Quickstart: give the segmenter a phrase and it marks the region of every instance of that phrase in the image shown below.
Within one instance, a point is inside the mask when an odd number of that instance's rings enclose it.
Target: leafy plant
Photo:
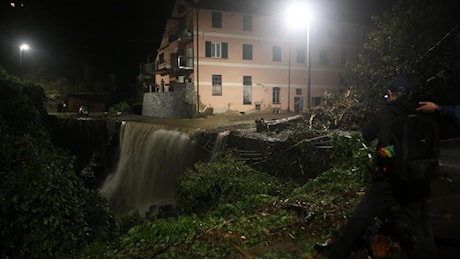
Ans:
[[[332,135],[332,148],[331,161],[336,168],[340,168],[345,169],[354,168],[358,169],[363,172],[369,171],[371,169],[372,157],[375,147],[366,145],[360,133],[356,132],[337,132]]]
[[[180,209],[183,213],[198,212],[204,212],[219,203],[234,203],[251,194],[262,194],[279,195],[285,193],[289,185],[283,184],[279,179],[264,173],[259,172],[250,167],[229,152],[217,161],[210,163],[198,162],[195,166],[195,170],[187,170],[186,173],[179,178],[179,185],[177,191],[177,202]]]
[[[120,112],[125,113],[132,113],[132,110],[128,102],[124,101],[113,105],[110,109],[112,111]]]
[[[0,209],[2,213],[0,224],[1,256],[5,258],[14,258],[35,257],[40,258],[59,257],[71,255],[73,251],[92,241],[109,239],[115,235],[117,230],[116,224],[105,200],[100,197],[96,191],[85,188],[73,169],[73,161],[62,149],[52,146],[40,106],[40,99],[29,98],[30,93],[41,93],[40,90],[33,90],[34,86],[27,86],[30,90],[24,91],[23,85],[15,86],[13,82],[7,80],[0,80],[0,92],[5,95],[0,96],[0,166]]]
[[[367,40],[357,62],[352,69],[356,80],[352,82],[356,95],[357,101],[367,107],[376,107],[382,100],[382,95],[386,93],[387,87],[391,78],[402,75],[411,81],[415,97],[428,98],[432,100],[441,99],[453,99],[453,93],[457,93],[456,83],[459,79],[457,73],[459,65],[457,61],[460,54],[457,47],[459,42],[459,30],[453,31],[459,25],[454,12],[459,6],[457,1],[409,0],[398,0],[392,9],[379,16],[373,17],[375,29],[369,33]],[[438,19],[442,16],[446,19]]]

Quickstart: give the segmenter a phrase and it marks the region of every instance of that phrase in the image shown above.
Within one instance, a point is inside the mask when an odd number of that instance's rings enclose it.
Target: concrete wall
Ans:
[[[146,116],[164,118],[190,118],[194,116],[195,107],[194,104],[195,96],[194,85],[190,83],[179,84],[175,83],[174,86],[174,91],[166,92],[152,92],[144,93],[142,111],[142,115]]]

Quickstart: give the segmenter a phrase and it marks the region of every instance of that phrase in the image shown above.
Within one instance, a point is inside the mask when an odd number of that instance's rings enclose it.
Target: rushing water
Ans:
[[[115,173],[107,178],[100,191],[102,195],[108,199],[110,206],[115,213],[122,214],[137,210],[143,216],[147,213],[152,205],[160,206],[174,204],[175,189],[177,177],[183,173],[187,167],[191,166],[195,160],[196,143],[190,137],[187,133],[175,130],[168,130],[163,127],[150,124],[146,124],[133,122],[123,122],[120,134],[120,155],[118,165]]]
[[[211,161],[212,161],[217,157],[224,153],[226,149],[227,139],[230,133],[230,131],[226,131],[218,133],[214,142],[213,148],[211,154]]]

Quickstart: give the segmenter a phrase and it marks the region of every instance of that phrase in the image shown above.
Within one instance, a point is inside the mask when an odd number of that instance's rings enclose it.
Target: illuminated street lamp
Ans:
[[[28,45],[24,43],[19,46],[19,57],[20,61],[21,77],[23,74],[23,52],[29,50],[29,46]]]
[[[307,37],[306,42],[307,64],[307,108],[311,108],[311,79],[310,81],[311,73],[310,36],[310,31],[311,9],[304,3],[299,2],[291,5],[287,8],[285,13],[286,21],[291,31],[292,30],[302,30],[306,28]],[[290,70],[289,72],[288,93],[290,93]],[[290,108],[290,94],[288,94],[288,107],[288,111]],[[290,63],[289,65],[289,71],[290,69]]]

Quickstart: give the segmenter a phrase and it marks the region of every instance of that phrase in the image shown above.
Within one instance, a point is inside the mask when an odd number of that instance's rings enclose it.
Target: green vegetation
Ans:
[[[109,112],[113,114],[114,113],[120,112],[123,113],[132,113],[132,110],[129,104],[125,101],[115,104],[109,108]]]
[[[82,182],[76,175],[73,168],[73,160],[62,150],[52,145],[49,138],[49,133],[46,126],[46,114],[42,102],[44,95],[41,87],[23,83],[3,75],[0,79],[0,152],[0,208],[2,215],[0,222],[1,257],[6,258],[32,258],[67,257],[72,256],[75,251],[89,243],[100,240],[105,241],[115,235],[117,230],[116,223],[106,203],[95,191],[85,188]]]
[[[358,129],[384,100],[388,84],[393,77],[402,76],[406,77],[412,84],[413,95],[416,100],[429,100],[442,104],[460,104],[460,97],[460,77],[458,72],[460,68],[460,51],[458,47],[460,43],[460,29],[456,12],[459,6],[459,1],[441,0],[400,0],[395,2],[393,7],[381,15],[372,17],[374,28],[367,36],[362,50],[359,54],[356,62],[348,64],[350,72],[341,76],[348,91],[337,96],[330,94],[326,94],[324,106],[316,109],[321,111],[328,129],[336,129],[344,127]]]
[[[200,162],[195,165],[195,170],[188,170],[180,179],[177,194],[177,201],[180,211],[184,214],[205,212],[219,203],[235,203],[249,195],[258,194],[265,194],[274,196],[281,195],[285,195],[291,188],[290,182],[284,183],[276,178],[266,174],[261,173],[246,165],[244,161],[240,161],[236,160],[234,155],[227,154],[216,163],[206,163]]]

